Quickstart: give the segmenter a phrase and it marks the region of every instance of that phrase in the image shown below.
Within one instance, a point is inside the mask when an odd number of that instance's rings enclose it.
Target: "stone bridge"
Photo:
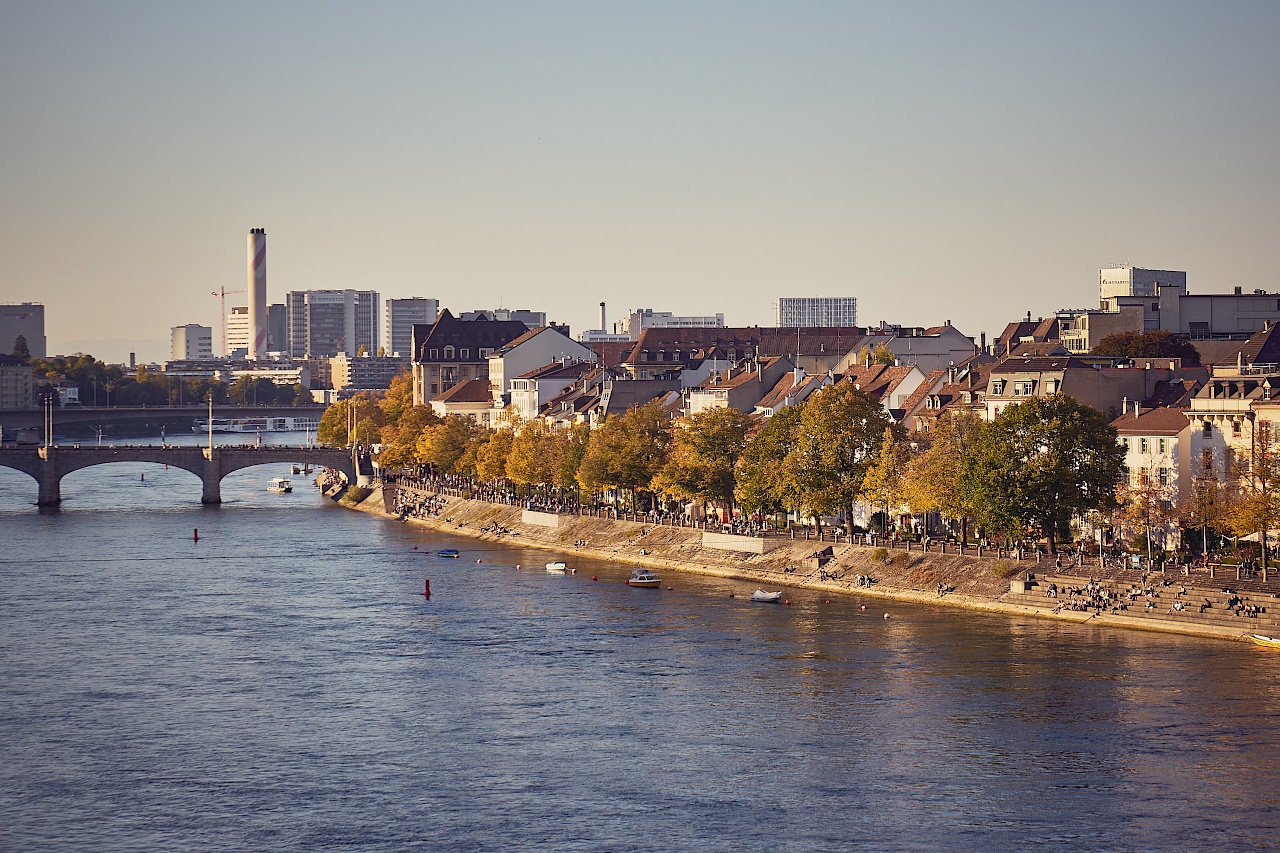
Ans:
[[[243,447],[155,446],[125,446],[111,447],[0,447],[0,465],[27,473],[38,482],[38,506],[57,506],[61,500],[60,481],[69,472],[97,465],[121,462],[145,462],[168,465],[190,471],[203,480],[202,503],[221,504],[220,484],[223,477],[237,470],[262,464],[303,463],[332,468],[341,472],[354,484],[359,473],[357,457],[349,450],[337,448],[291,448],[282,446]]]

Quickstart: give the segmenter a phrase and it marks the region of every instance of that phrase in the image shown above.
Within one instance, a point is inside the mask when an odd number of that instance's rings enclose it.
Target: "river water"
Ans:
[[[792,606],[749,604],[746,584],[670,573],[662,590],[629,589],[626,567],[567,556],[577,575],[546,574],[547,553],[457,539],[337,508],[297,477],[292,495],[267,494],[264,486],[282,467],[249,468],[223,480],[224,506],[203,509],[196,476],[151,465],[118,464],[77,472],[64,479],[61,511],[36,511],[32,479],[0,468],[0,849],[9,850],[974,850],[1265,850],[1280,844],[1280,656],[1251,646],[919,606],[795,592]],[[461,560],[435,556],[441,547],[461,548]]]

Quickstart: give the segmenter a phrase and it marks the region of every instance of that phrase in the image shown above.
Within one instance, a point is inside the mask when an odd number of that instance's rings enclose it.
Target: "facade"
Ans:
[[[543,406],[568,391],[590,373],[598,369],[595,363],[590,361],[568,362],[553,362],[525,373],[512,379],[510,383],[510,403],[524,421],[538,417]]]
[[[1087,353],[1107,335],[1122,332],[1149,332],[1158,330],[1185,335],[1192,340],[1242,340],[1280,320],[1280,294],[1257,289],[1247,293],[1239,286],[1232,293],[1194,294],[1188,292],[1185,272],[1152,270],[1129,267],[1114,267],[1100,271],[1100,309],[1063,313],[1062,343],[1073,353]]]
[[[277,386],[292,387],[300,384],[306,388],[310,388],[311,378],[308,368],[303,365],[281,365],[273,367],[255,367],[243,369],[234,369],[230,371],[232,381],[244,378],[267,379]]]
[[[1131,408],[1126,404],[1124,413],[1111,424],[1118,432],[1118,440],[1126,449],[1125,462],[1128,473],[1128,486],[1132,489],[1152,489],[1155,499],[1166,502],[1176,509],[1185,507],[1191,488],[1194,460],[1192,455],[1191,420],[1181,411],[1164,407],[1147,409],[1136,403]],[[1163,547],[1176,547],[1179,543],[1179,525],[1174,517],[1157,527],[1153,540],[1160,539]],[[1139,531],[1126,529],[1127,536]]]
[[[523,322],[512,320],[492,320],[483,315],[479,319],[467,321],[454,317],[448,309],[443,309],[433,325],[415,324],[413,328],[413,405],[425,405],[458,383],[475,379],[483,379],[487,389],[489,377],[489,355],[529,331]]]
[[[26,360],[0,352],[0,411],[10,411],[36,408],[38,404],[34,392],[33,370]]]
[[[350,356],[345,353],[329,359],[331,380],[330,388],[340,390],[351,388],[363,390],[384,390],[390,387],[391,381],[397,376],[410,370],[411,364],[409,357]]]
[[[892,351],[899,364],[916,366],[926,373],[947,368],[965,362],[976,354],[977,347],[973,340],[964,335],[947,321],[944,325],[925,329],[908,329],[883,339],[871,334],[865,342],[864,346],[873,347],[882,344]]]
[[[43,358],[47,356],[43,303],[24,302],[22,303],[0,303],[0,354],[11,355],[17,336],[23,336],[26,340],[29,352],[32,357]]]
[[[554,362],[567,363],[579,361],[595,362],[597,356],[590,348],[569,338],[552,328],[529,329],[529,331],[488,355],[488,374],[495,407],[502,408],[511,402],[510,395],[514,379],[535,369]]]
[[[725,326],[723,313],[703,316],[677,316],[670,312],[657,312],[650,308],[633,309],[617,326],[616,332],[627,335],[630,340],[637,340],[644,329],[653,328],[721,328]]]
[[[713,408],[733,408],[745,413],[753,412],[760,403],[784,377],[797,381],[797,371],[792,363],[783,356],[774,356],[757,362],[749,361],[737,366],[729,366],[722,372],[715,373],[688,392],[687,412],[691,415]]]
[[[412,333],[414,324],[430,324],[435,321],[439,312],[439,300],[419,297],[400,299],[386,299],[385,307],[384,347],[388,356],[401,356],[407,360],[412,355]]]
[[[781,327],[852,326],[857,326],[856,297],[781,297],[778,302],[776,326]]]
[[[363,346],[370,354],[376,354],[379,347],[379,299],[377,291],[333,290],[292,291],[286,294],[286,328],[289,355],[295,358],[314,357],[331,358],[341,353],[356,355]]]
[[[213,359],[212,342],[212,328],[201,326],[196,323],[171,328],[171,359],[175,361],[194,361],[209,360]]]
[[[288,344],[285,305],[281,303],[269,304],[267,309],[268,327],[268,342],[267,346],[270,353],[282,353],[287,351]]]
[[[468,379],[456,383],[433,398],[430,402],[431,409],[438,416],[443,418],[453,414],[469,416],[486,427],[490,422],[490,416],[493,412],[488,379]]]
[[[228,356],[233,359],[242,359],[248,356],[250,332],[249,319],[249,308],[245,306],[239,306],[231,309],[226,318],[225,332],[226,336],[226,345]]]
[[[991,369],[985,396],[986,419],[992,419],[1007,406],[1034,397],[1047,397],[1058,393],[1070,396],[1078,402],[1114,416],[1121,413],[1125,401],[1145,401],[1164,383],[1203,378],[1207,371],[1197,367],[1183,367],[1179,359],[1130,359],[1125,367],[1103,366],[1102,362],[1086,361],[1078,357],[1020,357],[1007,359]]]

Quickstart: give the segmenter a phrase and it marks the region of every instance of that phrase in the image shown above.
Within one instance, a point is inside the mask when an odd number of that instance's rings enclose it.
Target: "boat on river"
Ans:
[[[294,416],[269,416],[271,417],[213,418],[211,430],[209,418],[194,418],[192,430],[195,434],[216,433],[240,433],[245,434],[283,432],[315,432],[318,428],[319,421],[316,417]]]
[[[460,554],[459,550],[450,548],[448,549],[442,549],[437,552],[437,556],[444,558],[459,558]]]
[[[648,569],[640,568],[633,571],[630,578],[626,582],[628,585],[638,587],[659,587],[661,582],[660,576]]]
[[[1245,634],[1246,638],[1258,645],[1269,648],[1280,649],[1280,638],[1275,638],[1264,635],[1256,634]]]
[[[751,595],[750,599],[752,602],[765,603],[779,603],[783,595],[782,591],[768,592],[762,589],[758,589]]]
[[[568,566],[566,562],[562,561],[553,561],[546,564],[546,570],[548,573],[559,574],[565,574],[568,570]]]
[[[275,493],[292,493],[292,488],[291,481],[286,478],[278,477],[271,479],[267,488],[267,491]]]

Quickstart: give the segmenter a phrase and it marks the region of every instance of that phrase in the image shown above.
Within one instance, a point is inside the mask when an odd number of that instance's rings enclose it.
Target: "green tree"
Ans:
[[[542,419],[536,419],[524,424],[514,436],[506,460],[506,476],[514,482],[527,485],[550,485],[554,483],[561,454],[561,444]]]
[[[643,406],[635,407],[620,416],[609,416],[604,424],[594,433],[578,470],[578,479],[583,487],[594,490],[604,487],[626,490],[634,496],[642,490],[647,489],[666,460],[666,454],[671,434],[671,421],[656,401]]]
[[[28,342],[24,335],[19,334],[14,341],[13,348],[11,354],[16,357],[24,359],[31,359],[31,354],[29,348]]]
[[[823,515],[847,510],[851,517],[868,468],[877,455],[885,428],[891,425],[888,415],[877,401],[846,381],[823,389],[805,402],[800,417],[795,444],[784,462],[784,473],[794,482],[800,506],[817,520]]]
[[[487,429],[468,416],[450,413],[441,423],[423,430],[417,442],[417,457],[420,461],[433,464],[444,473],[464,474],[474,470],[475,446],[487,440]]]
[[[741,507],[748,513],[776,513],[798,509],[799,497],[795,482],[788,474],[786,461],[795,446],[803,404],[781,409],[752,434],[744,448],[737,465],[735,495]]]
[[[653,479],[653,490],[677,496],[684,500],[732,504],[735,486],[735,465],[744,448],[751,421],[747,415],[733,408],[712,408],[688,416],[676,424],[666,462]]]
[[[1185,366],[1200,366],[1200,355],[1197,349],[1192,345],[1188,336],[1162,330],[1146,332],[1123,332],[1105,336],[1093,349],[1091,354],[1098,355],[1137,358],[1181,358]]]
[[[1106,511],[1115,507],[1116,488],[1124,471],[1124,450],[1117,442],[1116,432],[1103,414],[1064,395],[1032,399],[1006,408],[993,420],[978,430],[961,467],[960,488],[966,502],[973,506],[979,522],[990,529],[1015,534],[1035,526],[1054,548],[1058,531],[1069,530],[1070,517],[1093,510]]]

